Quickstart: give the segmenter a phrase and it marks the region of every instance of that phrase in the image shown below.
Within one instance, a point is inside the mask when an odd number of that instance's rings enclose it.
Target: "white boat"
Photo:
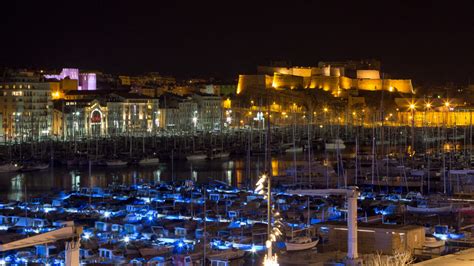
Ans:
[[[325,143],[325,149],[328,150],[341,150],[346,148],[346,145],[345,145],[343,140],[338,138],[336,139],[332,139]]]
[[[18,164],[14,163],[8,163],[0,165],[0,173],[6,173],[19,171],[22,167]]]
[[[207,156],[206,154],[194,154],[186,156],[186,159],[189,161],[195,161],[204,160],[208,157]]]
[[[305,250],[313,248],[318,244],[319,240],[319,239],[313,241],[310,237],[296,237],[285,243],[287,251],[296,251]]]
[[[303,152],[303,147],[296,147],[294,148],[292,147],[285,150],[286,153],[298,153]]]
[[[219,159],[224,159],[229,157],[230,155],[230,153],[228,152],[218,152],[208,157],[210,160]]]
[[[137,163],[141,166],[145,166],[158,165],[159,163],[159,158],[146,158],[142,159]]]
[[[28,165],[22,168],[21,171],[24,172],[31,172],[45,170],[49,168],[49,164],[45,163],[40,163],[38,164],[34,164]]]
[[[448,213],[452,211],[452,205],[440,207],[414,207],[407,205],[406,207],[408,212],[417,213],[431,214],[442,213]]]
[[[115,160],[108,160],[106,161],[106,165],[109,167],[122,167],[127,165],[127,163],[128,162],[117,159],[113,159]]]
[[[445,246],[445,240],[439,240],[434,237],[426,237],[423,246],[429,248],[440,248]]]

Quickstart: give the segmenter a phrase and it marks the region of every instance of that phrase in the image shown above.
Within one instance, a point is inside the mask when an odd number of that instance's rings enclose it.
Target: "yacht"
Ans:
[[[426,237],[423,246],[429,248],[441,248],[445,246],[445,240],[439,240],[434,237]]]
[[[26,172],[31,172],[45,170],[49,168],[49,164],[47,163],[33,163],[31,164],[26,165],[19,171]]]
[[[109,167],[123,167],[127,165],[127,162],[125,161],[123,161],[119,159],[114,159],[112,160],[108,160],[106,161],[106,165]]]
[[[146,158],[142,159],[137,163],[141,166],[149,166],[158,165],[159,163],[159,158]]]
[[[314,240],[309,237],[296,237],[286,242],[285,243],[287,251],[298,251],[305,250],[313,248],[318,244],[319,240],[319,239]]]
[[[325,144],[325,149],[328,150],[341,150],[346,148],[346,145],[345,145],[343,140],[339,138],[335,139],[328,140]]]
[[[22,167],[19,164],[15,163],[5,163],[0,165],[0,173],[6,173],[19,171]]]
[[[208,157],[210,160],[219,159],[225,159],[229,157],[230,155],[230,153],[228,152],[216,152],[212,154]]]
[[[206,154],[196,153],[195,154],[187,155],[186,158],[188,161],[197,161],[204,160],[208,157],[207,156]]]

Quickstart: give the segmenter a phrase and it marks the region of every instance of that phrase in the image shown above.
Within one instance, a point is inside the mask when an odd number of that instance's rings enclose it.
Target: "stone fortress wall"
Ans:
[[[237,94],[245,90],[254,88],[295,89],[299,88],[314,89],[322,89],[326,91],[337,92],[342,90],[355,89],[371,91],[387,90],[396,91],[403,93],[413,93],[413,87],[410,79],[381,79],[379,70],[369,69],[357,69],[356,73],[356,77],[350,77],[344,76],[345,70],[343,67],[332,67],[329,65],[324,65],[317,67],[290,67],[258,66],[256,75],[239,75]]]

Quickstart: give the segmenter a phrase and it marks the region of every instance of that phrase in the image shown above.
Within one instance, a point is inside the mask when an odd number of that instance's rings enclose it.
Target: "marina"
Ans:
[[[78,266],[87,265],[172,266],[347,266],[474,265],[474,106],[472,14],[474,1],[435,3],[343,1],[244,2],[214,1],[114,1],[84,3],[57,1],[4,1],[0,71],[0,266]]]
[[[254,147],[259,144],[258,139],[241,156],[238,149],[223,149],[230,151],[190,149],[188,155],[173,150],[169,156],[160,156],[146,144],[130,149],[125,153],[113,145],[112,157],[102,154],[104,147],[94,149],[92,140],[89,145],[91,153],[83,152],[71,162],[58,155],[44,155],[52,160],[31,160],[6,163],[0,176],[0,184],[3,197],[0,212],[0,238],[5,245],[19,241],[15,249],[3,252],[2,262],[8,264],[42,263],[61,265],[70,259],[66,254],[75,254],[63,249],[77,242],[78,260],[83,264],[178,265],[259,265],[266,259],[268,232],[268,194],[272,197],[271,227],[276,221],[273,214],[278,212],[281,236],[275,237],[272,251],[278,256],[280,265],[311,265],[321,260],[331,264],[346,261],[350,256],[340,256],[341,252],[369,254],[380,251],[389,256],[404,253],[410,254],[416,262],[474,247],[474,240],[471,236],[474,222],[474,196],[471,185],[474,171],[463,167],[471,165],[463,154],[467,149],[462,146],[450,153],[450,169],[442,170],[446,160],[432,152],[429,158],[393,152],[407,147],[387,144],[385,148],[386,156],[375,156],[370,153],[374,146],[355,144],[338,138],[327,142],[322,150],[307,148],[318,146],[316,141],[311,146],[283,145],[279,152],[263,143],[263,155],[252,155]],[[49,241],[43,245],[27,240],[36,236],[52,234],[67,227],[71,236]],[[262,173],[271,173],[271,193],[262,195],[259,191]],[[346,194],[356,185],[354,206],[349,207]],[[350,245],[347,234],[355,229],[358,240]],[[19,146],[3,146],[4,151],[18,150]],[[357,226],[349,230],[350,221],[357,221]],[[141,159],[139,154],[156,154]],[[382,243],[393,243],[385,248]],[[74,243],[67,239],[77,239]]]

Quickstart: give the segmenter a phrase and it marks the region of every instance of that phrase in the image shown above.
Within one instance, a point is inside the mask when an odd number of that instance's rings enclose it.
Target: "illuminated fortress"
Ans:
[[[373,60],[369,61],[326,62],[319,62],[317,67],[258,66],[256,75],[239,75],[237,93],[255,89],[268,89],[272,88],[277,89],[322,89],[326,91],[331,91],[334,95],[338,95],[345,90],[353,89],[373,91],[384,90],[403,93],[414,93],[412,84],[410,79],[393,79],[380,77],[380,62]]]

